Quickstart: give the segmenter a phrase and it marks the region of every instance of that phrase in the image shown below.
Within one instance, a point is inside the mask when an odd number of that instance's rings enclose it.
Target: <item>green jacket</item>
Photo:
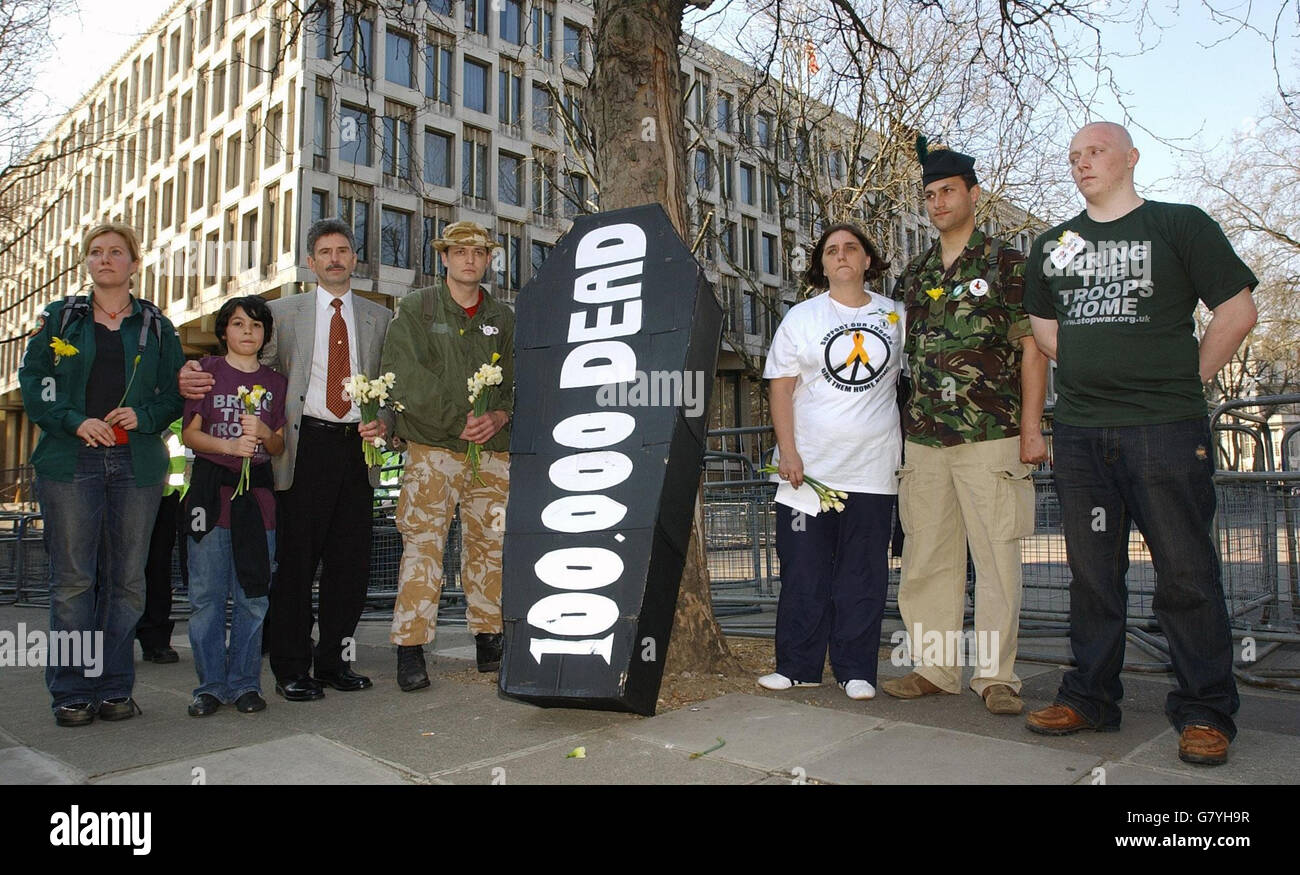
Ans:
[[[895,298],[904,302],[907,316],[905,351],[910,365],[913,393],[901,415],[907,440],[935,447],[950,447],[967,443],[1019,436],[1021,340],[1031,332],[1028,317],[1023,308],[1024,255],[976,229],[962,254],[945,270],[939,240],[908,265],[895,287]],[[972,281],[987,282],[987,290],[981,296],[971,292]],[[934,297],[926,291],[938,290]]]
[[[503,384],[489,388],[488,410],[513,411],[514,362],[513,353],[514,313],[483,290],[481,304],[472,319],[452,298],[441,278],[431,286],[412,291],[402,298],[388,329],[381,360],[381,371],[394,373],[396,379],[392,395],[405,409],[396,414],[396,434],[404,439],[425,445],[465,452],[467,442],[459,438],[471,409],[466,382],[481,365],[489,363],[493,352],[500,353]],[[510,440],[509,423],[483,445],[487,451],[508,452]]]
[[[83,444],[75,432],[85,419],[86,388],[96,353],[93,313],[73,318],[66,327],[66,336],[59,338],[78,349],[75,355],[62,356],[56,366],[50,344],[61,328],[61,315],[67,299],[57,300],[46,307],[37,330],[30,338],[19,373],[20,388],[26,413],[42,430],[31,461],[38,475],[63,482],[74,480],[77,457]],[[127,434],[137,486],[162,484],[168,469],[168,450],[160,435],[182,414],[183,402],[177,387],[177,374],[185,359],[176,330],[167,318],[159,316],[159,332],[147,331],[144,348],[137,350],[144,319],[142,302],[132,296],[131,313],[124,318],[119,333],[124,349],[125,377],[128,386],[124,405],[134,408],[139,425]],[[132,371],[137,352],[141,357],[133,380]]]

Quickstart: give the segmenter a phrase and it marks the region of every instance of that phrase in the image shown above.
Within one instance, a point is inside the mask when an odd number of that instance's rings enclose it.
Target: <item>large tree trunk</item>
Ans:
[[[595,66],[591,80],[589,117],[593,127],[600,208],[606,210],[652,203],[661,203],[680,236],[688,240],[689,225],[686,195],[685,121],[682,106],[679,45],[685,0],[596,0]],[[707,563],[702,534],[702,514],[697,501],[666,666],[668,672],[738,673],[739,669],[713,616]]]

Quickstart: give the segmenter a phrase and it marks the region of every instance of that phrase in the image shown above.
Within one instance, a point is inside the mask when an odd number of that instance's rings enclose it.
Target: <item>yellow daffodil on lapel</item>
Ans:
[[[929,296],[933,300],[937,300],[945,293],[941,287],[933,287],[935,288],[926,289],[925,294]]]
[[[69,357],[77,355],[80,351],[73,345],[55,336],[50,344],[54,354],[54,364],[57,366],[63,357]]]

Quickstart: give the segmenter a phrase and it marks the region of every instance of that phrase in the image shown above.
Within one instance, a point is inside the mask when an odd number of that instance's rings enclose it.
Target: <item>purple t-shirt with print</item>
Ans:
[[[201,416],[203,432],[223,440],[241,437],[242,431],[239,417],[246,411],[238,393],[240,385],[250,389],[259,384],[266,388],[258,413],[260,419],[273,431],[280,429],[286,422],[285,406],[287,379],[279,373],[264,364],[254,373],[240,371],[220,356],[207,356],[199,362],[201,369],[214,376],[214,386],[202,400],[186,400],[182,424],[187,427],[195,415]],[[268,530],[275,528],[275,512],[274,497],[270,489],[260,488],[253,490],[262,512],[264,524]],[[197,456],[237,472],[242,468],[242,457],[228,454],[196,452]],[[222,513],[216,525],[229,528],[229,504],[234,488],[222,487]],[[265,463],[271,458],[264,448],[260,448],[251,459],[254,465]]]

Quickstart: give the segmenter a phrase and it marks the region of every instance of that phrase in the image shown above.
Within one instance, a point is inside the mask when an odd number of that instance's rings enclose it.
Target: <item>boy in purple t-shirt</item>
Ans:
[[[283,453],[287,378],[260,363],[257,357],[274,326],[271,311],[260,297],[250,296],[228,300],[217,313],[215,333],[227,350],[225,357],[209,356],[199,365],[214,376],[215,385],[203,399],[185,403],[183,439],[196,456],[184,507],[190,538],[188,550],[189,593],[192,609],[189,632],[199,683],[187,713],[200,718],[233,701],[239,713],[259,712],[267,706],[260,689],[262,625],[268,608],[268,593],[275,547],[275,503],[269,457]],[[265,388],[256,414],[247,413],[239,389]],[[227,598],[233,596],[234,604],[228,645],[224,621]],[[245,459],[250,460],[249,486],[237,494]]]

